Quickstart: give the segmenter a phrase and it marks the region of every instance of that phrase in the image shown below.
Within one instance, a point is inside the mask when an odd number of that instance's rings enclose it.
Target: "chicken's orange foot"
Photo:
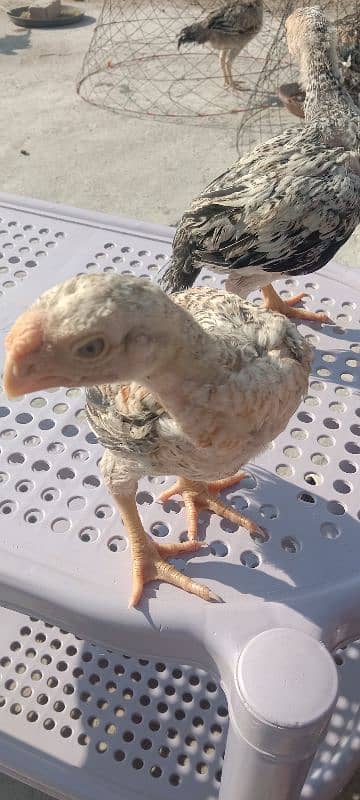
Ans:
[[[184,478],[179,478],[173,485],[166,490],[158,497],[158,501],[163,502],[175,495],[180,494],[183,499],[187,516],[188,526],[188,534],[190,542],[198,539],[198,519],[200,511],[206,509],[232,522],[237,525],[245,528],[252,534],[263,530],[256,523],[243,515],[221,500],[218,495],[219,490],[226,488],[224,485],[218,486],[201,482],[191,481]],[[238,474],[235,479],[231,482],[231,486],[240,479]],[[229,487],[229,479],[224,479]]]
[[[320,312],[314,312],[301,308],[292,307],[306,295],[303,292],[293,297],[284,300],[280,297],[272,286],[268,285],[261,289],[265,302],[266,309],[282,314],[287,317],[307,321],[327,324],[332,322],[331,318],[326,313]]]
[[[207,601],[220,601],[222,600],[205,585],[198,583],[175,568],[167,559],[196,551],[201,548],[201,544],[195,541],[188,541],[181,543],[157,544],[148,537],[146,545],[141,548],[140,552],[133,554],[133,581],[132,592],[129,603],[129,607],[135,606],[140,602],[145,584],[151,581],[163,581],[178,587]]]
[[[201,548],[201,544],[195,541],[179,542],[164,544],[156,543],[146,534],[138,512],[134,493],[124,494],[113,492],[113,498],[120,512],[125,529],[128,535],[131,549],[133,582],[131,595],[129,603],[130,607],[137,605],[141,599],[145,584],[151,581],[158,580],[169,583],[209,601],[222,601],[219,597],[206,586],[195,581],[183,574],[167,561],[170,557],[196,551]]]

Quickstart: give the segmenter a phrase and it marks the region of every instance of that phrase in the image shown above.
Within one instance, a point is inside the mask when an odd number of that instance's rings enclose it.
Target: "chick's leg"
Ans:
[[[206,509],[238,525],[246,528],[251,533],[259,532],[262,529],[254,522],[223,502],[218,495],[221,489],[227,488],[239,482],[244,473],[240,473],[230,479],[226,479],[208,484],[201,482],[188,480],[184,478],[180,478],[170,487],[162,493],[157,499],[161,502],[165,501],[175,495],[180,494],[183,499],[186,511],[188,524],[188,535],[190,541],[197,540],[198,532],[198,520],[199,512]]]
[[[303,292],[291,298],[284,300],[279,296],[271,284],[269,284],[261,289],[265,302],[265,307],[269,310],[280,313],[289,318],[293,318],[306,321],[311,321],[321,323],[328,323],[332,321],[327,314],[320,312],[313,312],[300,308],[294,308],[293,306],[302,299],[305,293]]]
[[[206,586],[198,583],[180,572],[166,560],[171,557],[198,550],[201,546],[197,541],[189,541],[182,543],[159,544],[152,541],[145,531],[138,512],[134,493],[131,494],[113,494],[113,498],[120,512],[130,543],[132,559],[133,583],[131,596],[129,602],[130,607],[138,604],[141,598],[145,584],[155,580],[164,581],[174,585],[205,600],[216,601],[220,599]]]
[[[222,72],[224,80],[224,87],[228,87],[228,79],[226,65],[226,61],[227,51],[225,50],[220,50],[219,59],[220,68]]]
[[[230,88],[235,89],[239,89],[244,86],[244,82],[239,80],[235,81],[232,74],[232,65],[234,61],[241,49],[242,48],[231,49],[226,51],[226,61],[225,65],[227,77],[227,83],[226,85]]]

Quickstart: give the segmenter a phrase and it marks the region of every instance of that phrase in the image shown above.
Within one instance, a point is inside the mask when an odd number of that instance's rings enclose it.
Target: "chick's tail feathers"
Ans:
[[[191,266],[190,264],[187,270],[187,260],[179,259],[173,256],[172,260],[164,273],[160,279],[160,287],[166,292],[170,294],[187,290],[191,288],[201,270]]]
[[[195,42],[201,44],[207,41],[208,36],[208,32],[206,27],[200,22],[184,27],[181,31],[178,40],[178,50],[184,43],[193,43]]]

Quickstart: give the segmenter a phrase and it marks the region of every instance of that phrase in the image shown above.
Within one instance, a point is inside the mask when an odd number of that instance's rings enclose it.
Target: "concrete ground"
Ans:
[[[89,16],[85,23],[71,28],[24,31],[13,26],[4,12],[11,4],[6,0],[0,11],[0,98],[2,113],[0,136],[1,168],[1,191],[59,202],[161,223],[175,224],[194,195],[236,158],[235,130],[164,123],[112,114],[84,103],[75,93],[75,82],[100,9],[98,0],[81,5]],[[45,796],[6,777],[0,775],[0,800],[46,800]],[[344,262],[359,265],[359,230],[343,251],[341,257]],[[342,800],[360,800],[360,774],[342,795]]]

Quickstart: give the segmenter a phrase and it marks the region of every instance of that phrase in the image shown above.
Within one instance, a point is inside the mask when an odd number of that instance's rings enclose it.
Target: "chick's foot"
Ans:
[[[224,488],[228,488],[238,482],[245,473],[240,473],[230,478],[208,484],[180,478],[157,498],[158,501],[163,502],[178,494],[182,496],[184,503],[187,516],[188,526],[188,536],[190,541],[196,541],[198,537],[198,520],[199,514],[202,510],[206,509],[232,522],[237,525],[245,528],[251,533],[255,533],[262,530],[257,524],[234,509],[230,506],[224,503],[219,496],[219,492]]]
[[[303,291],[297,295],[285,300],[282,299],[273,288],[271,285],[264,287],[261,290],[264,297],[266,309],[282,314],[287,317],[312,322],[322,323],[324,324],[331,323],[331,319],[326,313],[320,312],[314,312],[301,308],[297,308],[293,307],[307,294]]]

